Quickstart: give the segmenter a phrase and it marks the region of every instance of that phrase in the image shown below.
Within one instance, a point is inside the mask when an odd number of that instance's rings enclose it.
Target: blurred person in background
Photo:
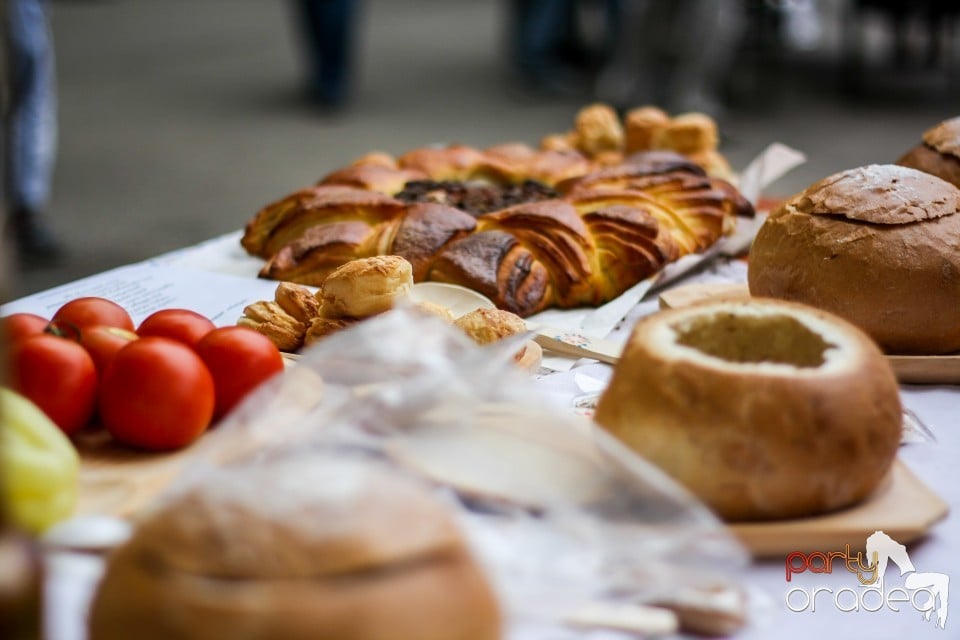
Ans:
[[[743,24],[743,8],[741,0],[633,0],[627,4],[617,48],[606,68],[601,72],[596,89],[598,97],[622,109],[638,104],[654,104],[671,111],[702,111],[715,116],[723,109],[718,95],[731,63]]]
[[[550,94],[566,94],[578,92],[588,87],[593,75],[608,57],[617,40],[624,0],[510,0],[508,11],[508,34],[512,69],[520,81],[529,89]]]
[[[350,95],[354,39],[356,29],[357,3],[353,0],[295,0],[294,20],[301,36],[307,72],[306,87],[307,99],[316,105],[329,108],[341,108],[346,102]]]
[[[62,257],[62,247],[46,225],[45,216],[49,205],[57,139],[54,51],[46,0],[0,0],[3,40],[4,69],[2,90],[3,102],[2,151],[4,186],[3,200],[6,211],[4,235],[6,240],[15,243],[19,260],[23,266],[51,264]]]

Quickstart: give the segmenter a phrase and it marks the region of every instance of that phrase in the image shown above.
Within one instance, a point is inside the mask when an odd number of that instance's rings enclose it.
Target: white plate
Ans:
[[[496,308],[491,300],[483,295],[471,289],[457,285],[451,284],[431,282],[414,283],[411,293],[411,298],[415,303],[426,302],[437,304],[450,309],[455,317],[459,317],[478,308]]]

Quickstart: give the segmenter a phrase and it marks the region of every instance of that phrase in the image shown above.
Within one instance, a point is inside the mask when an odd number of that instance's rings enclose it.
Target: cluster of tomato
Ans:
[[[282,356],[273,342],[257,332],[241,326],[216,327],[210,319],[187,309],[164,309],[151,314],[136,328],[128,312],[113,301],[99,297],[85,297],[68,301],[48,320],[36,314],[16,313],[0,319],[0,327],[9,345],[9,384],[41,408],[69,436],[95,421],[103,425],[117,441],[147,450],[168,450],[187,446],[226,414],[252,390],[284,368]]]

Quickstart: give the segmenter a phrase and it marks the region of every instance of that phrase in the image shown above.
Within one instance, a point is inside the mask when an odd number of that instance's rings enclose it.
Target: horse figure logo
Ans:
[[[937,613],[936,626],[944,629],[948,613],[948,594],[949,578],[946,574],[933,572],[917,573],[904,545],[897,542],[881,531],[876,531],[866,539],[866,553],[868,559],[876,558],[877,565],[876,574],[878,581],[877,585],[882,593],[884,576],[888,562],[891,561],[899,567],[901,576],[905,576],[903,585],[906,589],[914,591],[922,589],[924,592],[922,601],[917,602],[916,606],[922,610],[924,619],[929,621],[933,612]]]

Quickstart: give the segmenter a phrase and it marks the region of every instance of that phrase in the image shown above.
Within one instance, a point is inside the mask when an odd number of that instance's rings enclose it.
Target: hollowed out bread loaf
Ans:
[[[637,323],[596,410],[595,422],[684,485],[723,518],[732,521],[796,518],[842,509],[867,497],[887,474],[901,438],[901,410],[897,383],[889,363],[871,340],[858,329],[840,318],[803,305],[768,299],[744,299],[708,303],[656,313]]]
[[[873,165],[840,172],[815,184],[789,200],[770,215],[757,234],[749,256],[748,280],[751,294],[802,302],[836,313],[862,328],[890,353],[919,354],[942,354],[960,350],[960,189],[930,174],[898,165]]]
[[[217,640],[231,638],[254,640],[393,640],[404,637],[425,640],[495,640],[500,638],[500,614],[494,594],[447,511],[419,486],[357,464],[286,460],[202,484],[167,501],[140,522],[132,538],[109,557],[106,570],[93,601],[89,621],[90,639]]]
[[[917,169],[936,176],[960,188],[960,116],[944,121],[924,133],[921,143],[911,149],[898,160],[898,164]]]

